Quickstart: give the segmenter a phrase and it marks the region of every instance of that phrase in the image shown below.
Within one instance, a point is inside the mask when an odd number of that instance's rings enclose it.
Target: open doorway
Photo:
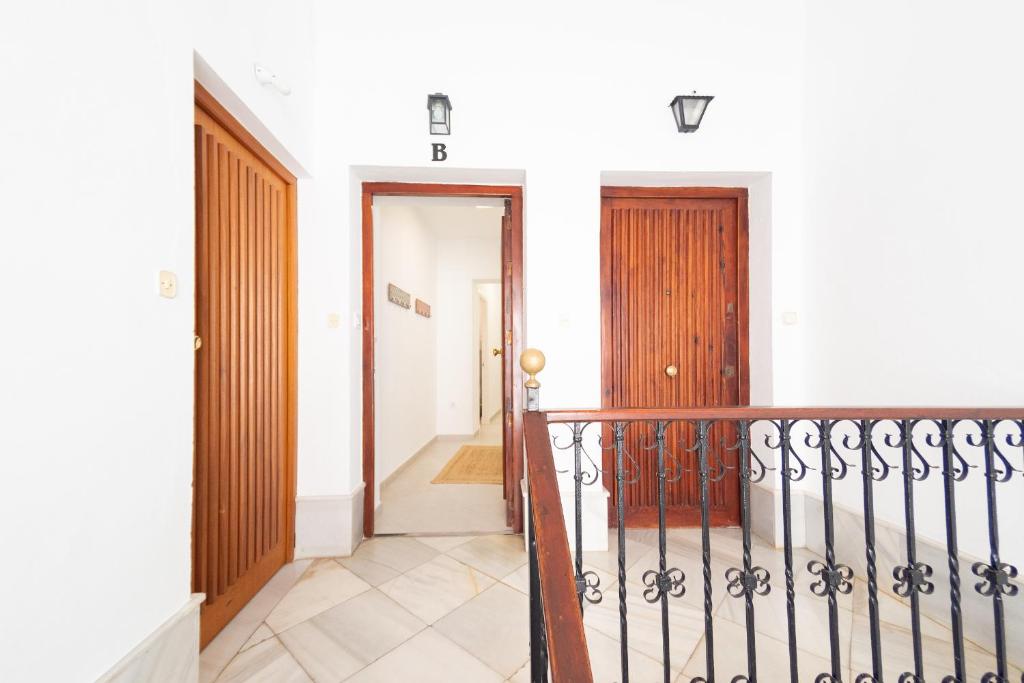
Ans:
[[[364,395],[364,535],[407,533],[489,533],[522,529],[522,498],[517,482],[522,478],[521,424],[516,415],[521,406],[521,375],[514,363],[522,344],[521,188],[509,187],[367,183],[363,185]]]

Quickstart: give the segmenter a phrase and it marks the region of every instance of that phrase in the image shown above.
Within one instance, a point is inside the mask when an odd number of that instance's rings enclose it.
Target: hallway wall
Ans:
[[[500,274],[500,234],[490,229],[488,236],[474,239],[443,239],[438,242],[438,304],[436,311],[438,329],[437,366],[441,375],[437,388],[437,429],[439,434],[473,435],[479,427],[478,406],[475,398],[478,393],[476,343],[479,328],[475,281],[496,279]],[[496,216],[489,216],[491,221],[501,220]]]
[[[1017,29],[1024,21],[1024,5],[988,0],[966,7],[950,3],[908,4],[870,0],[855,7],[816,2],[807,4],[806,175],[805,283],[806,393],[808,402],[825,405],[1024,405],[1024,320],[1019,313],[1022,293],[1020,263],[1024,248],[1024,222],[1019,203],[1024,152],[1024,93],[1006,83],[1018,80],[1024,52]],[[980,558],[989,555],[983,477],[971,476],[957,495],[978,503],[959,506],[962,550]],[[1006,521],[1024,517],[1024,478],[1016,477],[1000,487],[1000,507]],[[897,482],[887,482],[877,495],[881,516],[902,525],[902,497]],[[932,476],[918,488],[918,510],[942,509],[941,477]],[[1003,535],[1004,560],[1024,563],[1024,533]],[[943,515],[921,515],[918,532],[937,541],[944,541]],[[836,495],[841,503],[859,509],[860,482],[839,482]]]
[[[801,139],[803,12],[802,2],[717,4],[644,0],[623,12],[620,3],[552,4],[533,0],[508,8],[455,0],[440,19],[432,6],[407,4],[399,14],[386,4],[339,5],[323,1],[317,5],[317,130],[322,163],[318,168],[318,222],[338,227],[349,262],[311,277],[334,278],[336,270],[348,269],[334,304],[358,312],[359,182],[372,179],[499,183],[525,179],[526,342],[548,354],[541,401],[544,406],[596,406],[600,404],[599,188],[603,171],[706,172],[704,184],[737,182],[725,172],[759,173],[771,190],[762,207],[771,224],[756,225],[757,258],[768,262],[758,285],[763,301],[752,315],[766,322],[755,331],[754,344],[773,348],[754,393],[760,402],[799,403],[802,394],[800,328],[783,326],[776,312],[801,308],[800,234],[803,209]],[[300,469],[300,487],[345,473],[349,489],[361,482],[359,441],[361,413],[358,394],[331,397],[330,415],[349,414],[350,438],[342,458],[330,449],[312,448]],[[675,94],[702,89],[716,96],[697,135],[680,135],[675,129],[668,103]],[[359,329],[354,324],[337,357],[321,368],[339,386],[355,386],[359,380]],[[439,91],[450,94],[454,106],[452,135],[444,139],[428,136],[424,94]],[[450,156],[445,163],[430,162],[430,143],[446,142]],[[387,26],[386,37],[366,31],[365,26]],[[372,69],[346,69],[346,65],[372,63]],[[348,185],[348,197],[336,189]]]
[[[308,94],[302,74],[311,74],[311,3],[217,1],[201,3],[112,0],[104,3],[8,2],[0,26],[0,85],[6,101],[0,128],[0,176],[5,212],[0,272],[6,333],[0,337],[0,453],[6,466],[0,510],[7,553],[0,579],[8,589],[0,625],[0,681],[94,681],[189,601],[192,485],[194,232],[193,100],[194,50],[238,95],[239,115],[263,118],[269,143],[308,165],[311,108],[301,94],[286,103],[252,83],[252,61],[266,60]],[[158,273],[165,268],[178,274],[178,297],[166,300],[158,295]]]
[[[438,388],[437,355],[438,329],[436,317],[426,318],[390,302],[388,298],[388,284],[392,283],[410,293],[413,300],[420,298],[437,308],[438,278],[438,242],[430,226],[425,224],[417,210],[409,206],[382,205],[374,208],[375,316],[375,427],[376,502],[380,500],[380,485],[393,473],[437,435],[436,406]]]

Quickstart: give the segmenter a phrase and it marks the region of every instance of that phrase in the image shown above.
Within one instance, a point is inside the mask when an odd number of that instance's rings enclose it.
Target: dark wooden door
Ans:
[[[505,209],[502,221],[501,237],[502,299],[503,312],[502,319],[502,388],[503,493],[506,503],[506,524],[512,527],[515,517],[515,504],[516,498],[513,448],[514,440],[512,394],[514,383],[514,364],[511,332],[513,328],[514,311],[512,293],[513,289],[512,236],[512,200],[505,200]]]
[[[741,405],[746,403],[746,191],[728,190],[606,188],[602,200],[602,285],[603,407],[696,407]],[[655,526],[658,518],[656,459],[652,450],[653,428],[637,423],[626,431],[627,477],[637,481],[627,485],[624,497],[627,526]],[[695,455],[683,449],[693,443],[694,427],[674,424],[667,433],[668,453],[667,520],[670,525],[683,526],[700,524],[699,484]],[[718,525],[738,524],[738,481],[735,470],[724,469],[725,476],[710,486],[711,523]],[[711,465],[735,467],[735,454],[724,447],[733,436],[717,425],[711,430]],[[605,453],[606,486],[612,492],[610,520],[617,502],[612,453]]]
[[[294,494],[291,416],[294,342],[292,315],[291,213],[293,181],[269,166],[217,118],[197,103],[195,114],[196,191],[196,271],[195,456],[193,538],[193,588],[207,597],[201,608],[201,644],[205,645],[293,554]]]

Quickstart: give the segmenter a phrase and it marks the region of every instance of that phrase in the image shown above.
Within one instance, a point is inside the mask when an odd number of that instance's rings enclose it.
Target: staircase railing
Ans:
[[[531,514],[531,681],[546,681],[548,658],[554,681],[591,681],[581,608],[604,599],[597,573],[584,570],[582,488],[605,473],[613,484],[612,500],[617,526],[617,582],[621,681],[630,679],[627,598],[630,589],[641,590],[646,603],[660,605],[663,680],[677,680],[681,663],[671,663],[669,603],[689,590],[702,590],[704,672],[687,679],[694,683],[713,683],[716,679],[714,595],[724,588],[729,598],[744,601],[745,665],[733,683],[758,681],[756,606],[774,587],[785,590],[787,656],[789,681],[798,682],[803,652],[797,637],[798,601],[822,601],[828,612],[828,669],[814,674],[815,683],[882,682],[886,676],[907,683],[925,681],[921,599],[942,584],[948,594],[945,623],[950,633],[944,683],[1010,683],[1011,653],[1020,667],[1020,652],[1008,652],[1005,601],[1018,595],[1017,569],[1001,557],[998,503],[1000,489],[1024,471],[1024,409],[904,408],[743,408],[623,409],[538,412],[536,373],[544,364],[523,364],[534,385],[529,389],[525,427]],[[957,505],[966,503],[986,508],[988,557],[969,566],[975,592],[990,603],[991,623],[986,642],[993,653],[990,671],[967,671]],[[657,479],[653,486],[658,508],[658,564],[643,571],[641,587],[631,586],[627,575],[626,488],[639,477],[641,459]],[[680,567],[668,567],[665,486],[684,477],[695,484],[700,523],[700,566],[694,582]],[[739,490],[740,559],[719,577],[712,571],[712,484],[731,474]],[[755,563],[752,540],[751,485],[767,486],[781,498],[782,577]],[[814,473],[822,503],[820,520],[806,519],[807,526],[821,524],[823,555],[798,568],[795,560],[793,486]],[[945,517],[945,572],[919,556],[915,489],[931,477],[941,477],[942,507],[926,513]],[[870,661],[863,672],[852,670],[849,651],[840,642],[839,597],[849,594],[856,579],[866,580]],[[879,593],[889,575],[893,594],[908,602],[913,662],[893,675],[882,635]],[[901,496],[903,549],[881,560],[876,537],[876,498],[882,486],[895,486]],[[859,480],[862,551],[852,554],[848,541],[837,545],[834,488],[845,480]],[[575,497],[574,549],[571,553],[559,497],[551,430],[557,424],[564,430]],[[979,478],[984,497],[961,500],[967,481]],[[589,433],[604,455],[595,459],[585,446]]]

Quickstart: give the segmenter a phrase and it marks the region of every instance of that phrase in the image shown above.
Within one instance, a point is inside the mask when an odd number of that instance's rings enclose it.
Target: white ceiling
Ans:
[[[426,227],[434,233],[438,239],[473,238],[487,237],[500,240],[501,219],[504,211],[504,200],[499,198],[382,196],[374,198],[374,205],[378,207],[401,206],[412,208]]]

